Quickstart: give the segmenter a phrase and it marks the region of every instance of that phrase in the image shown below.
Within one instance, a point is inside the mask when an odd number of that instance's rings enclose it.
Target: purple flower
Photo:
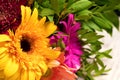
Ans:
[[[18,28],[16,27],[20,24],[21,20],[21,11],[20,6],[22,5],[26,5],[27,4],[27,0],[0,0],[0,33],[6,33],[8,29],[13,29]]]
[[[58,40],[59,40],[61,39],[65,46],[65,64],[72,68],[74,68],[76,72],[80,67],[80,63],[81,61],[80,56],[82,55],[83,51],[82,52],[82,47],[78,38],[78,36],[77,32],[80,28],[80,23],[75,21],[74,19],[74,15],[73,14],[69,14],[65,21],[60,21],[60,23],[62,26],[60,26],[60,27],[61,30],[51,37],[51,39],[50,43],[53,44],[57,44]],[[61,28],[62,27],[62,30]]]

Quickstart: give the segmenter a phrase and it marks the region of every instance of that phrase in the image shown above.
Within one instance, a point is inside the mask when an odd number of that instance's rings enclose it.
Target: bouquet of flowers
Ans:
[[[120,11],[120,0],[0,0],[0,80],[76,80],[79,76],[85,80],[94,80],[94,76],[98,76],[110,70],[105,68],[107,67],[102,60],[103,57],[109,58],[113,58],[109,54],[112,50],[100,51],[100,50],[103,43],[98,39],[100,39],[105,36],[97,34],[97,30],[98,31],[106,30],[112,37],[112,29],[114,25],[118,30],[119,22],[118,17],[115,11]]]

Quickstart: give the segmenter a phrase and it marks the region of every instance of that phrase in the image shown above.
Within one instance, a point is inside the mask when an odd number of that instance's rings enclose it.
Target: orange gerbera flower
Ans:
[[[53,33],[56,29],[56,27],[53,22],[46,22],[45,23],[46,19],[45,17],[39,20],[38,19],[38,12],[35,8],[31,16],[31,9],[28,7],[21,6],[22,16],[22,22],[14,34],[12,31],[9,31],[9,35],[1,34],[0,37],[0,80],[2,79],[3,80],[40,80],[42,75],[44,75],[48,69],[48,64],[57,59],[60,54],[60,51],[56,49],[52,49],[49,45],[49,40],[47,37]]]

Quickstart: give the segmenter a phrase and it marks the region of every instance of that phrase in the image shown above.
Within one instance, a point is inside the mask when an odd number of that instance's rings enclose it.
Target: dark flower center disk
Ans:
[[[26,39],[22,39],[21,42],[20,41],[22,51],[26,52],[30,51],[31,47],[31,46],[30,42]]]

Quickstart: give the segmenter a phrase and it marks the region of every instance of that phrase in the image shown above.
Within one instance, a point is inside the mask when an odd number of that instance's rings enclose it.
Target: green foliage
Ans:
[[[79,37],[79,39],[83,42],[82,46],[83,44],[84,53],[82,56],[82,66],[78,72],[76,74],[85,79],[86,80],[94,80],[94,78],[92,77],[104,74],[106,71],[110,71],[108,70],[106,70],[106,64],[105,66],[102,60],[102,58],[112,58],[109,53],[111,52],[111,48],[110,50],[103,51],[105,52],[100,52],[101,46],[103,43],[98,40],[103,37],[102,35],[98,35],[96,32],[90,31],[86,29],[83,29],[82,27],[82,29],[78,31]],[[87,46],[87,48],[85,47],[84,46]]]
[[[115,13],[114,10],[120,10],[120,0],[35,0],[33,5],[32,8],[37,8],[39,11],[39,16],[41,17],[46,16],[49,21],[54,21],[56,25],[57,24],[66,17],[69,13],[73,13],[75,15],[75,19],[79,22],[81,23],[81,28],[78,32],[80,41],[81,41],[83,47],[84,53],[81,58],[82,58],[82,66],[80,70],[76,73],[78,76],[82,77],[86,80],[94,80],[93,76],[97,76],[100,75],[109,70],[106,70],[106,66],[104,64],[102,60],[102,58],[112,58],[109,54],[111,51],[111,49],[103,52],[100,52],[101,46],[103,43],[98,40],[103,37],[104,37],[103,35],[99,35],[95,32],[98,31],[102,31],[103,29],[109,33],[111,36],[112,34],[112,29],[114,25],[118,30],[119,25],[119,21],[118,17]],[[61,42],[61,39],[57,45],[57,46],[61,46],[63,48],[66,46]],[[88,47],[85,47],[86,46]]]
[[[61,15],[60,14],[63,9],[65,4],[65,0],[50,0],[51,6],[53,10],[54,10],[57,15]]]
[[[87,0],[79,0],[75,2],[70,5],[66,10],[67,13],[72,13],[86,9],[88,9],[91,5],[93,3]]]
[[[33,7],[34,9],[36,7],[39,11],[39,15],[40,17],[47,16],[48,18],[48,20],[52,21],[52,20],[56,23],[54,24],[58,24],[59,21],[63,19],[70,13],[74,13],[77,21],[80,21],[82,23],[84,28],[89,30],[92,31],[99,30],[97,31],[102,31],[102,29],[106,30],[108,33],[112,34],[112,28],[113,24],[117,29],[119,25],[119,20],[117,15],[115,14],[114,10],[119,9],[120,9],[120,0],[101,0],[103,1],[97,0],[35,0],[34,3]],[[111,16],[113,17],[110,17]]]

